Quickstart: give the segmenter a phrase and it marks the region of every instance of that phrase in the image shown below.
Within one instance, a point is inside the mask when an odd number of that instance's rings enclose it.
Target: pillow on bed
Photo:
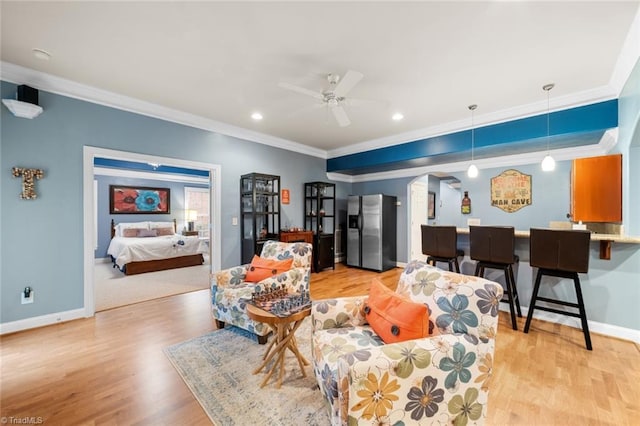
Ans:
[[[139,229],[138,232],[137,236],[140,237],[154,237],[158,236],[158,234],[156,229]]]
[[[175,233],[173,227],[163,227],[161,228],[157,228],[153,229],[157,234],[157,236],[167,236],[174,235]]]
[[[174,227],[174,223],[172,222],[148,222],[149,224],[149,228],[151,229],[164,228],[171,228],[173,231]]]
[[[136,229],[150,229],[149,227],[149,223],[147,222],[125,223],[123,221],[122,223],[118,223],[115,227],[115,235],[118,236],[124,237],[124,230],[133,228]]]
[[[122,237],[129,238],[134,237],[138,237],[140,232],[149,231],[148,229],[136,228],[127,228],[122,230]]]

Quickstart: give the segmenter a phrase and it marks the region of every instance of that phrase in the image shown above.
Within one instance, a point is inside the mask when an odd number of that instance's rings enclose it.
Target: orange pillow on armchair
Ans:
[[[423,304],[414,302],[399,295],[388,288],[377,279],[373,279],[368,299],[364,308],[367,321],[379,337],[387,344],[427,337],[429,333],[429,316],[427,306]]]
[[[290,269],[293,261],[293,258],[282,260],[265,259],[258,256],[254,255],[246,275],[245,281],[257,283],[269,277],[277,275]]]

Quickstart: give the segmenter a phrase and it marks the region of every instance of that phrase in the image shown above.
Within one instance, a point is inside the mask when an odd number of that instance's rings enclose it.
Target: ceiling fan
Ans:
[[[365,76],[361,73],[350,69],[342,78],[336,74],[328,74],[327,79],[329,83],[329,88],[321,92],[317,92],[306,88],[283,82],[279,83],[279,87],[312,97],[323,102],[319,105],[324,106],[331,111],[339,126],[344,127],[349,126],[351,123],[344,108],[345,102],[348,101],[350,105],[355,100],[350,98],[347,100],[346,95]]]

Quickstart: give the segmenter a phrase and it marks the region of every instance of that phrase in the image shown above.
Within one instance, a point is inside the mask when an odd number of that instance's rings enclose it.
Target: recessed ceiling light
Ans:
[[[39,59],[42,60],[48,61],[51,57],[50,53],[42,49],[37,48],[33,48],[32,51],[34,56]]]
[[[256,121],[259,121],[263,119],[263,118],[262,114],[258,112],[255,112],[251,114],[251,118]]]
[[[398,113],[393,114],[392,119],[392,120],[397,121],[403,120],[404,116],[403,114],[398,112]]]

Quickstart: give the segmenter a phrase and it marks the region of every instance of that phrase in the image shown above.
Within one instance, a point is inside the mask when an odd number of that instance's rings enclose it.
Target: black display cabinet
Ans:
[[[265,241],[270,240],[278,240],[281,227],[280,220],[280,176],[257,173],[251,173],[240,177],[240,209],[241,213],[242,259],[243,264],[250,263],[254,254],[260,255]]]
[[[313,260],[314,271],[318,272],[326,268],[331,267],[335,269],[334,245],[335,241],[335,222],[336,218],[335,213],[336,206],[335,201],[335,184],[323,182],[310,182],[304,184],[305,205],[304,210],[305,229],[311,230],[314,235]]]

